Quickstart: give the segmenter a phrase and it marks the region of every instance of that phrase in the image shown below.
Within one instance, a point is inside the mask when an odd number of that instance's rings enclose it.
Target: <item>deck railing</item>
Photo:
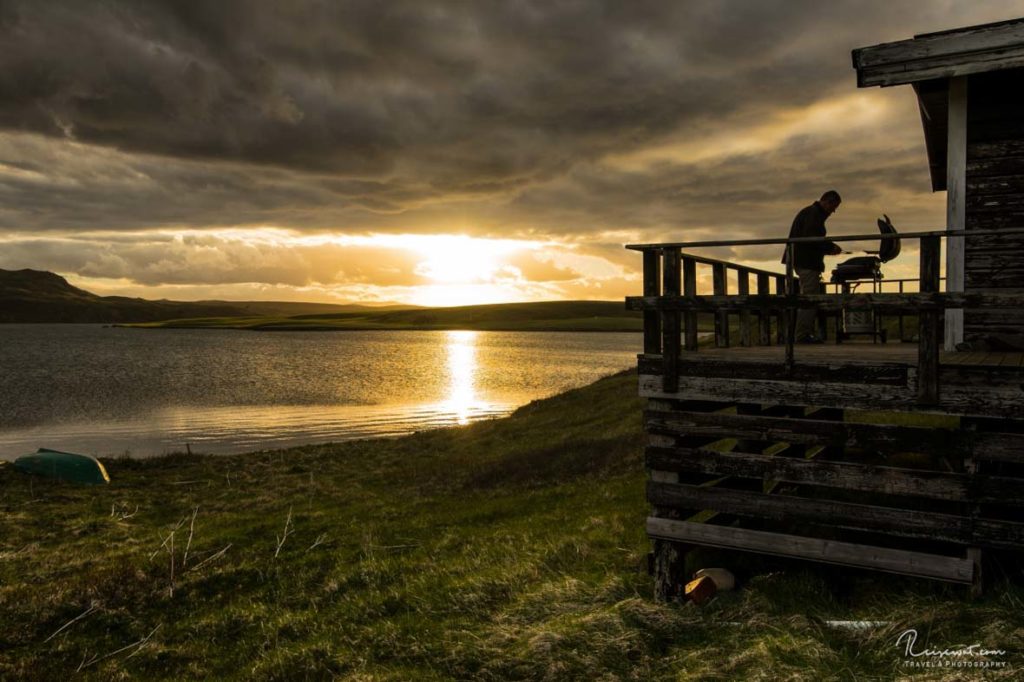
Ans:
[[[917,371],[918,403],[925,405],[938,403],[939,354],[943,336],[941,327],[944,309],[1017,308],[1024,306],[1024,295],[986,292],[941,291],[940,262],[943,238],[1024,233],[1022,228],[1001,230],[937,231],[896,234],[849,235],[828,237],[702,241],[629,245],[625,247],[643,253],[643,296],[626,297],[627,308],[644,312],[644,354],[662,355],[662,379],[664,392],[678,392],[680,358],[682,350],[697,351],[697,313],[713,314],[716,346],[729,346],[729,314],[739,315],[740,345],[771,344],[771,318],[778,318],[776,340],[785,344],[785,367],[791,372],[795,362],[794,335],[797,311],[801,308],[816,308],[821,312],[840,314],[845,310],[918,316],[918,356]],[[917,292],[904,292],[901,280],[899,293],[830,293],[815,295],[800,295],[792,264],[793,245],[804,243],[876,241],[886,239],[918,240],[920,256]],[[785,273],[773,272],[684,252],[685,248],[780,245],[789,251]],[[712,266],[713,295],[697,295],[697,265]],[[737,292],[731,295],[728,290],[728,270],[737,272]],[[757,293],[750,294],[750,275],[757,277]],[[758,334],[753,333],[752,320],[758,319]]]

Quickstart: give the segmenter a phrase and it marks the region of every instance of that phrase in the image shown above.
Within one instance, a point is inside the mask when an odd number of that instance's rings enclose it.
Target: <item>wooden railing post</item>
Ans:
[[[899,311],[898,322],[898,327],[899,341],[902,343],[905,337],[904,328],[904,312],[902,309]],[[904,293],[904,283],[901,279],[898,283],[899,286],[898,291],[900,294]]]
[[[784,311],[779,311],[776,315],[776,342],[781,345],[785,342],[786,334],[786,317]],[[775,293],[779,296],[785,296],[787,292],[786,279],[784,276],[777,276],[775,279]]]
[[[918,391],[918,401],[922,404],[934,404],[938,402],[939,394],[939,352],[941,339],[940,320],[940,311],[932,307],[919,309]],[[925,293],[933,293],[939,291],[940,277],[939,268],[941,249],[941,242],[938,236],[920,238],[920,292]]]
[[[716,347],[729,347],[728,310],[719,310],[714,313],[715,341]],[[727,281],[727,272],[725,263],[716,263],[712,266],[713,270],[713,290],[714,295],[724,296],[728,294]]]
[[[747,347],[753,345],[751,329],[751,314],[749,309],[743,308],[740,312],[740,346]],[[738,295],[749,296],[749,271],[744,268],[737,268],[737,291]]]
[[[685,326],[685,349],[689,351],[696,351],[698,348],[698,317],[696,311],[689,311],[684,314]],[[689,297],[697,296],[696,261],[691,258],[683,258],[683,295]]]
[[[770,345],[771,341],[771,319],[769,310],[763,309],[758,312],[759,330],[759,341],[760,345]],[[770,282],[768,274],[764,273],[757,273],[757,294],[760,296],[766,296],[770,295]]]
[[[643,296],[648,297],[659,297],[661,283],[660,260],[660,254],[658,249],[649,248],[643,251]],[[659,354],[661,350],[661,318],[659,312],[655,310],[645,310],[643,314],[644,344],[644,354]]]
[[[787,369],[792,369],[794,365],[794,344],[797,310],[793,305],[787,305],[785,311],[786,332],[785,337],[785,362]],[[788,303],[792,304],[797,298],[797,281],[794,277],[794,245],[790,242],[787,246],[786,271],[786,290]]]
[[[681,315],[678,310],[667,310],[663,312],[662,329],[663,334],[662,347],[662,388],[665,393],[674,393],[678,391],[678,364],[681,351],[681,332],[680,323]],[[680,249],[676,248],[665,248],[663,258],[663,295],[667,297],[672,296],[679,296],[681,292]]]

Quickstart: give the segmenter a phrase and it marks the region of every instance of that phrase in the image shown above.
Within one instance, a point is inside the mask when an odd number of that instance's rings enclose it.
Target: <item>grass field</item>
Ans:
[[[642,329],[642,318],[639,313],[626,310],[622,301],[556,301],[544,302],[378,311],[366,310],[357,312],[307,315],[194,318],[139,324],[130,326],[157,328],[224,328],[272,331],[404,330],[444,330],[455,329],[505,331],[638,331]]]
[[[1007,650],[1008,667],[989,674],[1016,680],[1024,664],[1024,590],[998,577],[986,597],[972,602],[963,588],[846,569],[705,552],[696,561],[731,567],[741,580],[740,590],[720,594],[703,607],[656,604],[647,574],[640,404],[631,374],[619,374],[584,388],[525,406],[509,418],[389,440],[347,442],[227,457],[175,456],[143,461],[109,460],[110,486],[78,487],[24,477],[5,465],[0,474],[0,679],[195,679],[504,680],[748,680],[977,679],[978,672],[906,671],[894,640],[905,628],[917,628],[922,648],[974,643]],[[829,628],[826,619],[885,621],[883,626],[861,630]]]

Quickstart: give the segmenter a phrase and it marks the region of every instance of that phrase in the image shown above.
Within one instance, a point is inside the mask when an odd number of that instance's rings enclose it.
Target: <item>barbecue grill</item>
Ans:
[[[832,272],[831,283],[839,285],[841,293],[847,294],[855,291],[862,285],[869,285],[873,293],[880,293],[882,278],[881,265],[894,259],[899,255],[901,248],[900,239],[897,237],[881,239],[878,251],[866,251],[868,255],[851,258],[838,264]],[[837,335],[839,341],[854,335],[868,335],[877,341],[886,342],[887,334],[881,323],[881,316],[875,314],[873,310],[853,311],[844,308],[840,317],[841,328]],[[882,235],[896,235],[897,233],[890,219],[886,214],[876,222]]]

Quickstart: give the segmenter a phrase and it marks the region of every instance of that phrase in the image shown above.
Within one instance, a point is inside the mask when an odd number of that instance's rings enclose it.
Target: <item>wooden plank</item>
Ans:
[[[1010,521],[972,518],[943,513],[919,511],[829,500],[813,499],[756,492],[647,481],[647,500],[653,504],[664,507],[706,508],[746,517],[803,522],[825,526],[886,533],[893,536],[922,538],[997,548],[1024,549],[1024,524]]]
[[[980,450],[985,449],[1009,452],[1024,445],[1024,435],[1007,434],[1015,437],[1003,439],[992,438],[982,444],[983,434],[960,430],[846,422],[839,422],[807,419],[771,417],[756,415],[710,414],[687,411],[665,413],[648,410],[644,414],[645,429],[654,433],[669,433],[711,437],[726,431],[735,438],[751,440],[778,441],[809,445],[823,445],[836,448],[884,452],[901,451],[941,451],[964,456],[982,455]]]
[[[1024,162],[1024,138],[1012,138],[989,142],[980,142],[974,141],[970,142],[970,159],[974,161],[993,158],[1018,157]]]
[[[933,412],[971,416],[992,416],[1020,418],[1024,401],[1024,384],[997,377],[995,383],[983,384],[981,377],[972,377],[971,382],[955,385],[943,380],[942,403],[924,406],[917,403],[917,383],[916,370],[909,367],[907,387],[885,384],[825,383],[820,385],[786,380],[772,381],[747,379],[742,377],[725,378],[693,376],[687,379],[685,392],[665,393],[662,389],[660,376],[641,374],[639,378],[639,396],[649,398],[709,400],[730,400],[738,402],[757,402],[767,405],[822,405],[840,408],[863,409],[867,406],[877,409]],[[953,366],[941,368],[942,375],[949,371],[969,371],[968,367]],[[995,371],[1016,374],[1022,368],[1000,367]]]
[[[860,68],[890,64],[905,66],[908,62],[938,57],[961,56],[967,59],[978,58],[976,53],[1024,46],[1024,25],[1017,22],[999,22],[999,23],[957,28],[950,30],[918,35],[913,38],[855,49],[852,54],[854,66]]]
[[[672,296],[649,297],[639,296],[626,297],[626,308],[633,310],[670,310],[708,312],[744,309],[773,311],[802,308],[817,308],[829,312],[839,312],[844,308],[857,311],[866,310],[913,313],[922,310],[938,310],[944,308],[985,308],[1017,310],[1024,306],[1024,293],[1016,290],[994,290],[985,292],[926,292],[896,293],[866,293],[803,295],[796,299],[784,296],[738,295],[705,295],[692,297]]]
[[[993,416],[1003,416],[1018,419],[1024,417],[1024,372],[1021,367],[1007,366],[968,365],[964,366],[953,365],[940,368],[940,381],[942,388],[941,403],[944,409],[961,412],[966,415]]]
[[[943,359],[943,364],[972,365],[982,365],[988,353],[973,351],[973,352],[959,353],[954,354],[949,360]]]
[[[857,241],[877,241],[881,239],[898,238],[904,241],[932,236],[936,236],[942,238],[950,236],[945,230],[930,230],[932,231],[906,232],[895,235],[881,235],[877,233],[849,235],[830,235],[826,237],[784,238],[769,238],[695,241],[642,244],[627,244],[624,248],[631,250],[642,251],[652,249],[677,248],[704,248],[726,246],[733,247],[740,246],[777,245],[807,243],[822,243],[826,241],[830,241],[839,243]],[[733,264],[726,261],[712,261],[728,266]],[[1014,232],[1024,232],[1024,227],[1018,227]],[[769,273],[776,275],[781,273]]]
[[[967,112],[967,77],[958,77],[949,80],[947,146],[947,230],[963,230],[965,225]],[[946,291],[964,292],[964,237],[948,237],[946,244]],[[950,352],[964,339],[963,320],[963,309],[952,308],[945,310],[944,337],[944,348]]]
[[[654,249],[643,253],[643,286],[644,296],[652,296],[657,297],[660,293],[661,278],[660,271],[660,253]],[[644,353],[661,353],[661,316],[657,310],[645,310],[643,314],[644,323]]]
[[[694,523],[654,517],[648,517],[646,527],[649,537],[705,546],[732,549],[854,567],[866,568],[893,573],[968,584],[973,581],[973,562],[968,559],[867,545],[725,526]]]
[[[662,311],[662,318],[663,390],[670,392],[678,390],[678,372],[677,368],[681,351],[681,331],[680,324],[681,320],[679,311]],[[663,255],[663,291],[666,296],[678,296],[681,292],[681,273],[680,269],[681,255],[679,249],[665,249]]]
[[[939,79],[945,79],[1014,68],[1024,65],[1024,26],[1019,22],[1001,22],[997,24],[974,27],[967,27],[953,31],[917,36],[911,39],[856,49],[852,54],[859,87],[879,85],[888,86]]]
[[[880,86],[885,87],[929,80],[954,78],[999,69],[1024,68],[1024,45],[1016,49],[1009,49],[994,51],[988,54],[971,57],[970,61],[965,61],[962,56],[944,57],[920,62],[911,66],[897,64],[874,67],[858,72],[858,87]]]
[[[940,394],[939,377],[939,315],[936,310],[922,309],[918,312],[919,322],[918,387],[917,397],[920,405],[933,405],[938,403]],[[920,239],[920,283],[919,288],[922,293],[933,293],[938,291],[940,282],[939,262],[941,251],[941,240],[937,237],[928,237]]]
[[[974,183],[981,182],[985,178],[1010,177],[1024,173],[1024,156],[1008,155],[990,156],[986,158],[979,158],[976,152],[981,145],[971,143],[968,147],[968,154],[969,158],[966,164],[967,182],[969,188],[976,187]]]
[[[887,384],[828,383],[810,387],[807,383],[795,381],[771,381],[747,379],[742,377],[714,378],[696,376],[688,378],[685,393],[667,393],[662,390],[661,376],[641,374],[639,378],[640,397],[673,399],[730,400],[740,402],[757,402],[768,405],[825,405],[861,409],[866,405],[900,409],[913,405],[916,392],[916,373],[912,376],[908,369],[908,385],[904,387]]]
[[[706,448],[648,447],[645,453],[647,466],[665,471],[702,473],[707,475],[767,478],[788,482],[891,495],[899,495],[951,501],[995,503],[1024,506],[1024,479],[976,474],[953,473],[855,463],[775,457],[736,451],[722,452]]]
[[[683,253],[683,258],[692,260],[699,264],[714,265],[719,264],[727,267],[736,266],[732,262],[691,253]],[[631,250],[635,250],[643,252],[652,250],[659,251],[666,248],[682,248],[687,243],[660,243],[662,244],[626,245],[625,248]],[[769,276],[781,276],[782,273],[751,267],[744,266],[749,271],[755,273],[763,273]],[[864,239],[878,239],[877,235],[873,237],[864,237]]]
[[[908,385],[908,366],[900,363],[845,364],[838,358],[833,362],[818,364],[799,364],[788,368],[775,362],[737,361],[714,358],[701,357],[697,359],[683,359],[678,362],[675,371],[681,376],[757,379],[775,381],[824,382],[866,384],[886,384],[904,387]],[[657,356],[643,356],[638,359],[639,372],[643,374],[662,374],[663,360]]]
[[[976,198],[989,197],[994,195],[1015,194],[1019,193],[1024,185],[1024,174],[1017,174],[986,176],[975,174],[968,177],[966,183],[967,196]],[[1024,167],[1024,157],[1017,161]]]
[[[971,540],[972,523],[970,518],[948,514],[891,508],[863,504],[725,489],[708,489],[682,484],[647,482],[647,499],[653,504],[664,507],[708,508],[745,517],[810,523],[856,530],[875,531],[897,536],[923,538],[953,542],[967,542]]]

